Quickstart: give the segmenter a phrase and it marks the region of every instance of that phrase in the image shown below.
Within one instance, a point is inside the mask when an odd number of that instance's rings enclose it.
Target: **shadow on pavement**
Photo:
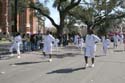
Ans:
[[[4,53],[0,53],[0,55],[6,55],[11,53],[8,52],[2,52]]]
[[[49,62],[47,61],[38,61],[36,62],[26,62],[16,63],[13,65],[22,65],[35,64],[45,62]],[[9,64],[12,65],[14,64]]]
[[[11,56],[11,57],[7,55],[3,56],[5,55],[0,55],[0,60],[8,60],[13,58],[17,56]]]
[[[68,50],[66,49],[71,49],[74,50],[72,49],[76,50],[80,50],[80,48],[75,46],[68,46],[60,49],[62,49],[66,50],[64,49]],[[85,49],[85,47],[81,48],[84,49]]]
[[[68,57],[72,57],[77,56],[82,54],[79,53],[65,53],[61,54],[52,54],[52,57],[55,58],[61,58]]]
[[[95,57],[103,57],[107,55],[105,55],[101,54],[103,55],[95,55]]]
[[[71,73],[75,71],[82,70],[84,70],[86,68],[84,67],[80,68],[73,69],[71,68],[63,69],[56,70],[46,73],[48,74],[61,73]]]
[[[113,47],[109,47],[108,49],[115,49]]]
[[[114,50],[114,52],[123,52],[125,50]]]
[[[63,49],[78,49],[78,47],[74,46],[69,46],[62,48]]]

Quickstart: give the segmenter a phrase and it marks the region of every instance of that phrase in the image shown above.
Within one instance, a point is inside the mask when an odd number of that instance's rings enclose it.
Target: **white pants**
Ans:
[[[17,54],[20,54],[20,43],[13,43],[11,47],[10,48],[10,52],[12,53],[14,49],[17,51]]]
[[[106,55],[107,54],[108,46],[103,46],[103,53]]]

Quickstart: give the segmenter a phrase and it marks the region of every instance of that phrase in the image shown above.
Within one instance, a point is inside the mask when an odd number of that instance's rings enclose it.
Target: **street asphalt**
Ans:
[[[117,47],[119,48],[114,49],[112,48],[112,44],[108,51],[107,56],[103,55],[102,46],[100,43],[97,46],[95,65],[95,67],[94,68],[88,67],[89,68],[84,68],[85,63],[84,58],[84,54],[83,50],[79,49],[73,45],[70,45],[66,47],[59,47],[58,51],[54,48],[52,56],[53,60],[52,62],[48,62],[48,58],[47,57],[43,57],[42,51],[38,51],[22,53],[20,59],[18,59],[16,54],[15,53],[13,57],[8,56],[10,55],[8,54],[2,56],[7,56],[0,59],[0,83],[125,83],[125,51],[123,50],[123,46],[122,44]],[[89,60],[89,65],[91,65],[91,60]]]

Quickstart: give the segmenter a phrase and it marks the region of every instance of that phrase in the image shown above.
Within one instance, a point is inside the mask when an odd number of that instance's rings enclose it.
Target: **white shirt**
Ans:
[[[54,46],[58,46],[59,40],[60,39],[55,39],[54,44]]]
[[[75,35],[74,39],[74,43],[77,44],[78,44],[78,40],[79,36],[77,35]]]
[[[79,46],[82,47],[83,47],[84,40],[82,39],[84,38],[80,38],[79,41]]]
[[[43,42],[45,46],[47,45],[48,46],[52,46],[52,41],[53,43],[55,39],[50,33],[48,36],[47,34],[44,38]]]
[[[109,39],[105,39],[103,42],[103,47],[107,47],[108,48],[110,44],[110,40]]]
[[[119,36],[117,35],[115,35],[113,36],[114,42],[118,42]]]
[[[89,35],[86,36],[85,44],[86,42],[86,46],[95,46],[95,43],[100,41],[100,38],[97,36],[93,34]]]
[[[15,37],[14,40],[15,43],[22,43],[22,39],[20,35],[19,35]]]

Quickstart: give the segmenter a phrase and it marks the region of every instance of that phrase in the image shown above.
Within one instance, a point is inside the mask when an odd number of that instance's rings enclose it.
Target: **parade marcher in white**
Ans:
[[[47,31],[47,32],[44,38],[43,43],[44,43],[43,48],[43,54],[46,58],[46,53],[50,54],[49,55],[49,60],[51,63],[52,59],[52,55],[51,57],[52,51],[52,44],[55,40],[56,39],[52,36],[50,31]]]
[[[84,39],[80,36],[78,40],[78,47],[82,50],[84,42]]]
[[[123,42],[123,39],[124,37],[122,32],[120,32],[119,36],[120,44],[124,43]]]
[[[57,37],[54,42],[54,45],[56,49],[57,52],[58,50],[59,39]]]
[[[79,35],[77,33],[74,38],[74,43],[76,46],[77,47],[78,47],[78,43]]]
[[[103,51],[104,55],[107,55],[107,51],[110,45],[110,39],[108,39],[107,35],[103,41],[102,40],[103,47]]]
[[[88,63],[88,58],[91,58],[92,63],[91,67],[94,67],[94,62],[95,54],[94,53],[96,48],[94,47],[96,47],[96,43],[100,41],[100,38],[93,33],[93,30],[89,30],[88,33],[87,37],[86,35],[85,44],[85,68],[89,66]]]
[[[118,44],[119,37],[117,33],[115,33],[113,37],[113,42],[114,48],[117,48]]]
[[[103,39],[101,41],[103,42],[105,40],[105,36],[100,37]]]
[[[22,43],[22,38],[20,34],[21,33],[17,33],[15,37],[14,38],[13,42],[10,48],[11,56],[13,53],[14,48],[16,50],[18,55],[17,58],[20,58],[20,46]]]
[[[123,38],[124,50],[125,52],[125,31],[123,34]]]

